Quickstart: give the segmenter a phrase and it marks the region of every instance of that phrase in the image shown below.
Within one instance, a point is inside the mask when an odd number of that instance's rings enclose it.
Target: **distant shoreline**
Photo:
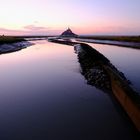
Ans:
[[[86,36],[79,35],[78,38],[86,39],[90,39],[103,40],[118,41],[131,42],[135,42],[140,43],[140,36],[118,36],[120,35],[116,36],[115,35],[113,36],[105,35],[103,36],[104,35],[97,36],[93,35],[95,36],[85,35]]]
[[[140,36],[106,36],[108,35],[104,36],[88,36],[90,35],[85,36],[79,35],[78,37],[74,37],[76,41],[84,42],[89,43],[104,44],[110,45],[114,45],[124,47],[135,49],[140,49]],[[54,38],[58,38],[60,39],[62,38],[59,36],[54,36]],[[66,39],[71,39],[71,37],[61,37]],[[59,41],[60,43],[60,40]]]
[[[133,48],[137,49],[140,49],[140,36],[134,36],[130,37],[129,35],[129,37],[123,36],[100,36],[96,37],[88,36],[79,36],[76,40],[78,41],[90,43],[102,44],[113,45],[125,47]]]

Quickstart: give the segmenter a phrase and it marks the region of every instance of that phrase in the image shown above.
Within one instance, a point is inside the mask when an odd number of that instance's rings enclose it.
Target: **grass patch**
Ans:
[[[18,42],[25,41],[24,38],[20,37],[6,36],[0,36],[0,44],[9,43],[14,43]]]

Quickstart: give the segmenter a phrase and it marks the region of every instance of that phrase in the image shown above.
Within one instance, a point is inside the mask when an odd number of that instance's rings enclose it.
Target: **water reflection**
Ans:
[[[11,139],[18,140],[26,140],[30,139],[37,140],[47,140],[45,139],[54,140],[67,140],[96,139],[111,139],[115,140],[122,139],[132,140],[136,139],[136,134],[137,134],[131,125],[119,112],[122,112],[118,106],[119,111],[116,111],[116,108],[108,96],[99,90],[86,84],[80,73],[74,71],[79,70],[79,65],[77,61],[77,57],[73,51],[73,47],[64,45],[49,43],[45,41],[35,41],[36,45],[20,51],[0,56],[0,90],[1,88],[0,97],[0,133],[0,140],[7,140]]]

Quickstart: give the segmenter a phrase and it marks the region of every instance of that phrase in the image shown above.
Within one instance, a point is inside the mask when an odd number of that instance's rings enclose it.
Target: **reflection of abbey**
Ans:
[[[74,32],[73,34],[72,30],[69,28],[61,34],[60,37],[78,37],[78,34],[77,36]]]

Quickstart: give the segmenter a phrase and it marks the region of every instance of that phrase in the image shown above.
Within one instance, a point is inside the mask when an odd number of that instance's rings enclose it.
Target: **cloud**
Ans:
[[[28,25],[23,28],[27,30],[38,31],[46,31],[50,29],[51,28],[38,26],[32,25]]]
[[[117,27],[113,26],[101,26],[99,27],[98,27],[94,28],[96,27],[90,28],[84,27],[80,28],[80,27],[75,28],[73,27],[74,28],[74,32],[78,33],[79,34],[87,34],[104,35],[140,35],[140,30],[137,29],[137,27],[130,27],[132,28],[127,27],[115,26]],[[62,33],[64,29],[65,28],[56,28],[58,29],[53,28],[40,26],[32,25],[27,25],[23,27],[22,28],[22,29],[17,30],[4,28],[0,28],[0,35],[30,35],[58,35]]]
[[[28,26],[24,26],[21,30],[8,29],[4,28],[0,28],[0,34],[3,35],[3,34],[6,35],[54,35],[58,34],[59,35],[62,31],[62,30],[50,28],[48,27],[39,26],[31,25],[26,25]]]
[[[31,25],[26,25],[28,26],[24,26],[23,28],[26,32],[36,35],[53,35],[58,34],[58,35],[64,30],[60,29],[55,29],[48,27],[39,26]]]

